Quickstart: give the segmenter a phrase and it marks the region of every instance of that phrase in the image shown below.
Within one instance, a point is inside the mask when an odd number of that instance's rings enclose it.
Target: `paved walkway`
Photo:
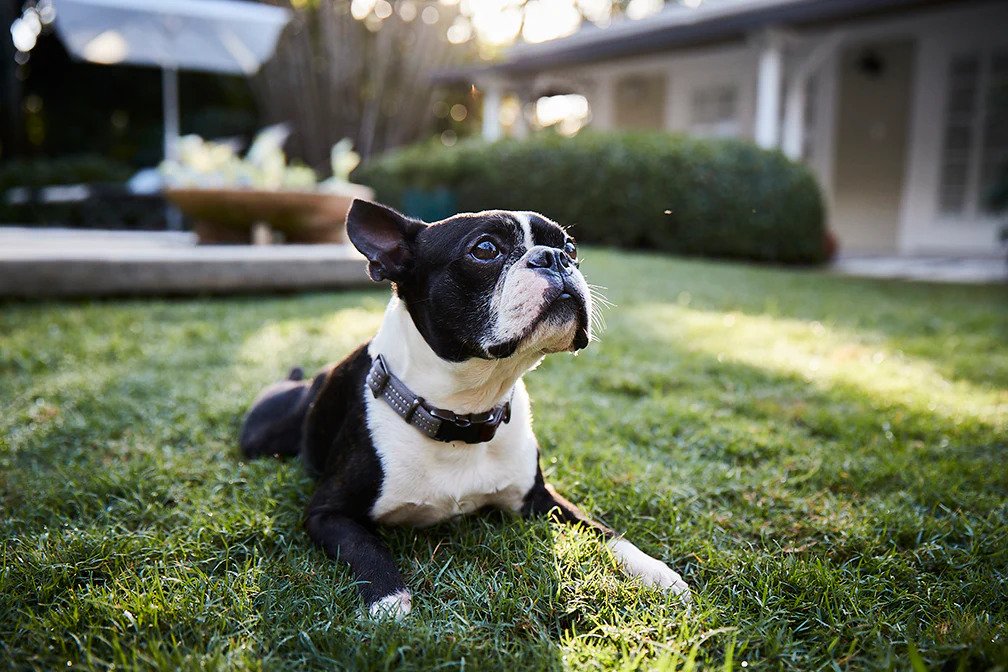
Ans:
[[[29,298],[123,295],[223,294],[271,291],[342,288],[369,284],[364,259],[349,245],[198,246],[193,234],[178,232],[132,232],[0,227],[0,297]]]
[[[841,257],[830,266],[832,272],[852,276],[972,284],[1008,282],[1008,263],[1004,257],[943,257],[855,256]]]

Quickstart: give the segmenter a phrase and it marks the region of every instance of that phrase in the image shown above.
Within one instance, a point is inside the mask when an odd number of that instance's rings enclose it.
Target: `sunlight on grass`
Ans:
[[[676,305],[651,303],[628,307],[627,312],[637,328],[655,338],[685,346],[691,351],[707,353],[721,362],[736,362],[773,372],[797,375],[820,387],[827,388],[838,385],[855,388],[881,405],[896,403],[957,422],[969,418],[995,426],[1008,424],[1008,391],[988,389],[966,381],[947,379],[931,362],[890,349],[872,332],[855,332],[832,328],[817,321],[807,321],[737,312],[700,311]]]
[[[314,369],[331,361],[335,353],[346,353],[373,336],[381,322],[382,311],[363,308],[346,308],[315,319],[302,318],[271,321],[249,335],[240,345],[238,362],[272,366],[306,366],[306,375],[311,375]]]

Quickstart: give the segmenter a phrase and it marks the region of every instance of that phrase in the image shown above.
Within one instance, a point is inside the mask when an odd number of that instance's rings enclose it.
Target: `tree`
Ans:
[[[444,39],[444,18],[430,23],[418,17],[385,21],[380,26],[353,18],[348,3],[331,0],[321,0],[314,5],[294,7],[294,17],[282,37],[274,58],[266,64],[252,84],[267,122],[289,122],[294,129],[287,150],[316,168],[328,166],[330,146],[345,136],[352,139],[358,151],[365,157],[419,138],[429,127],[434,96],[430,75],[467,54]]]
[[[473,58],[491,59],[514,40],[542,41],[574,32],[585,20],[604,25],[618,12],[636,18],[662,8],[662,0],[439,0],[269,0],[292,8],[294,17],[281,38],[275,57],[266,64],[253,83],[266,122],[290,122],[294,131],[287,147],[290,154],[321,170],[327,166],[330,146],[343,137],[350,137],[364,158],[418,139],[430,131],[436,92],[430,78],[437,70]],[[685,4],[696,6],[701,0],[683,0]]]

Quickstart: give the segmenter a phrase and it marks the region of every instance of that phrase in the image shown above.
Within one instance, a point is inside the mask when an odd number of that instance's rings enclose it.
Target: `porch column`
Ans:
[[[782,38],[777,34],[768,30],[761,41],[758,63],[758,74],[754,139],[759,146],[769,149],[778,147],[780,136],[780,102],[782,81],[783,59]]]
[[[503,96],[503,87],[501,83],[496,81],[488,81],[481,87],[483,91],[482,124],[482,136],[484,140],[491,142],[499,139],[502,134],[500,119],[500,112]]]
[[[528,81],[519,81],[513,90],[513,94],[517,102],[518,108],[517,115],[511,128],[511,135],[516,138],[521,139],[527,138],[530,132],[529,120],[527,114],[534,104],[535,88],[532,82]]]
[[[178,71],[176,67],[166,66],[162,69],[163,139],[164,161],[174,160],[178,158],[178,146],[180,135],[180,112],[178,86]],[[168,230],[179,231],[183,229],[183,220],[181,212],[174,205],[166,204],[165,209],[165,219]]]
[[[170,160],[177,157],[177,146],[180,131],[179,118],[178,70],[173,67],[165,66],[162,70],[163,137],[163,151],[165,160]]]
[[[615,125],[615,106],[613,86],[613,77],[607,73],[598,75],[594,80],[591,91],[590,108],[592,125],[596,128],[602,130],[612,130]]]
[[[805,87],[806,79],[797,77],[789,83],[785,101],[784,124],[781,148],[784,154],[789,158],[796,161],[801,159],[804,137],[805,121],[804,117],[806,97]]]
[[[835,54],[845,38],[845,32],[834,31],[816,40],[815,45],[802,61],[795,63],[794,72],[789,81],[785,98],[784,125],[781,149],[790,159],[800,160],[804,143],[805,123],[806,91],[809,78],[820,69]]]

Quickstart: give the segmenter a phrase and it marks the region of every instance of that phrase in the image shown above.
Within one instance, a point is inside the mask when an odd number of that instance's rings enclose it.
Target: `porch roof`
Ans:
[[[661,51],[743,39],[751,33],[770,28],[801,27],[892,12],[923,5],[945,4],[952,0],[722,0],[703,4],[694,10],[674,3],[652,16],[638,20],[623,20],[605,28],[589,25],[567,37],[537,44],[520,44],[513,47],[501,61],[492,64],[441,71],[434,79],[444,83],[473,80],[481,76],[528,75],[555,68],[640,55]]]

